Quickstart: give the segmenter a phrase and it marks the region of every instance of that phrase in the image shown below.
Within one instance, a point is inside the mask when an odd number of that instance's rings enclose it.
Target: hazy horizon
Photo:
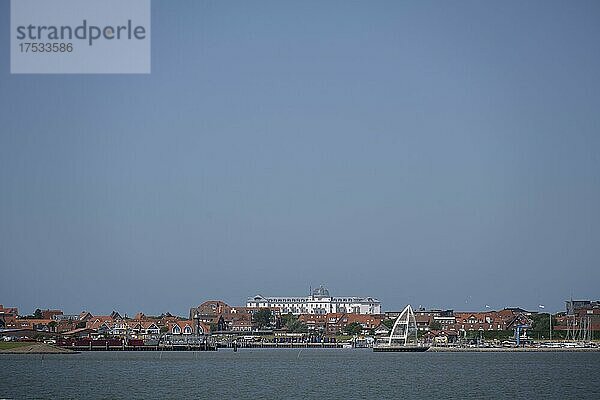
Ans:
[[[400,309],[405,305],[472,311],[517,306],[532,310],[563,311],[565,299],[600,299],[600,3],[596,1],[416,2],[230,2],[153,0],[152,5],[152,73],[148,75],[10,75],[8,0],[0,4],[0,161],[0,304],[19,307],[21,313],[48,307],[66,311],[172,313],[186,316],[189,308],[211,298],[241,306],[252,295],[302,295],[323,282],[334,295],[377,296],[386,311]]]

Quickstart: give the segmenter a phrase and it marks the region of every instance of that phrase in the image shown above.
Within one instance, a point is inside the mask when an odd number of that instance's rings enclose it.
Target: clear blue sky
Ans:
[[[288,2],[152,1],[152,75],[9,75],[9,1],[0,0],[0,303],[30,312],[37,307],[59,307],[70,313],[82,310],[186,314],[189,307],[210,298],[240,306],[249,295],[305,294],[311,285],[326,284],[333,294],[378,296],[387,311],[411,304],[469,310],[516,305],[561,310],[566,298],[600,298],[600,5],[599,1],[405,2],[302,1]]]

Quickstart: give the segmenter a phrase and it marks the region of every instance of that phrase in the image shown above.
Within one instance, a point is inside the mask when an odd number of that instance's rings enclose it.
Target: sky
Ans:
[[[0,304],[19,307],[22,314],[38,308],[62,308],[67,314],[81,311],[159,314],[166,311],[186,316],[190,307],[212,298],[241,306],[252,295],[302,295],[322,283],[335,295],[377,296],[385,310],[397,310],[407,305],[470,311],[509,306],[561,311],[567,298],[596,299],[600,298],[600,3],[596,1],[431,2],[427,1],[242,1],[152,0],[152,73],[148,75],[10,75],[8,0],[0,0]]]

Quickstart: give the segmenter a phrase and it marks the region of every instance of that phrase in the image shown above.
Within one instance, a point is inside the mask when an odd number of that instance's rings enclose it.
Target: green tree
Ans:
[[[34,318],[37,319],[42,319],[43,317],[42,312],[39,308],[37,309],[36,309],[33,315]]]
[[[357,322],[352,322],[344,327],[343,332],[349,335],[353,335],[360,334],[362,331],[362,326]]]
[[[480,331],[472,331],[467,334],[467,338],[475,339],[482,335],[483,339],[488,340],[505,340],[510,339],[514,337],[514,332],[510,330],[490,330],[486,331],[483,331],[481,334]]]
[[[441,330],[442,328],[442,326],[440,322],[434,319],[432,319],[429,325],[430,330]]]
[[[391,319],[387,319],[382,322],[382,323],[386,326],[391,329],[393,327],[395,320]]]
[[[550,318],[551,318],[549,313],[539,313],[531,316],[533,322],[531,332],[533,337],[538,338],[542,338],[547,339],[550,335]],[[552,315],[552,327],[556,326],[556,319]],[[552,332],[553,337],[558,337],[558,335],[555,336],[556,332]]]
[[[254,312],[253,318],[254,322],[260,327],[262,328],[270,325],[272,316],[272,313],[270,309],[260,309],[260,310],[255,313]]]
[[[297,320],[299,318],[290,313],[289,313],[281,316],[281,326],[286,326],[287,328],[288,324],[289,324]]]
[[[308,331],[308,327],[302,322],[296,318],[294,319],[290,319],[286,325],[288,332],[295,333],[307,333]]]

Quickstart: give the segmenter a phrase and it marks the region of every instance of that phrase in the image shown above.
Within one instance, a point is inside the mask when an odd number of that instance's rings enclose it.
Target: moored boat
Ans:
[[[380,345],[372,347],[374,352],[424,352],[429,350],[429,346],[423,346],[407,345],[405,346],[401,345],[399,346]]]

